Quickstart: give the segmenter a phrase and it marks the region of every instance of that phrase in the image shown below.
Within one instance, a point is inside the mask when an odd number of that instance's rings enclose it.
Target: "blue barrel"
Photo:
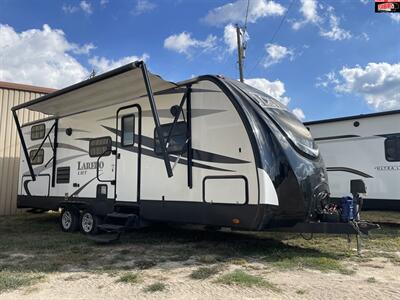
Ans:
[[[341,199],[341,205],[342,209],[341,218],[342,222],[348,222],[354,219],[354,209],[353,200],[351,197],[347,196]]]

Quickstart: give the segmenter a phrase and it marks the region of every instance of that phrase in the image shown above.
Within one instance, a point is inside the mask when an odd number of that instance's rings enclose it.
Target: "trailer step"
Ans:
[[[113,212],[108,214],[107,213],[107,217],[112,218],[134,218],[138,216],[136,214],[124,213]]]
[[[127,227],[123,225],[107,224],[101,224],[97,226],[99,227],[98,228],[104,231],[109,232],[119,233],[123,231]]]
[[[120,233],[116,232],[112,233],[106,233],[94,235],[87,235],[87,238],[92,241],[98,243],[110,243],[119,240],[120,236]]]

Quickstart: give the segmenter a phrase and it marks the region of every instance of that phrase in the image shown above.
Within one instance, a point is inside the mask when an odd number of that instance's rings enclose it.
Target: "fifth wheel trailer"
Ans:
[[[327,169],[330,186],[331,197],[337,198],[350,193],[348,181],[354,179],[362,179],[367,187],[367,194],[364,200],[364,209],[383,210],[400,210],[400,110],[391,111],[315,121],[305,123],[315,140],[318,144]]]
[[[72,231],[80,225],[84,232],[89,233],[99,228],[107,232],[118,232],[127,227],[138,227],[153,221],[198,224],[249,230],[267,230],[273,228],[294,226],[303,222],[318,221],[330,192],[323,161],[309,131],[287,108],[271,97],[245,84],[219,76],[202,76],[175,84],[148,72],[143,62],[135,62],[13,108],[13,113],[20,137],[24,156],[21,164],[18,197],[18,206],[54,210],[62,208],[61,225],[63,230]],[[22,108],[47,114],[52,117],[20,126],[17,112]],[[354,228],[350,226],[344,231],[354,233]],[[340,227],[329,227],[335,231]],[[327,231],[326,226],[319,230]]]

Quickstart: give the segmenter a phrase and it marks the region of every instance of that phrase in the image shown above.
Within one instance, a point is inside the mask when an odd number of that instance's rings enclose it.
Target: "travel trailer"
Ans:
[[[330,186],[331,197],[336,199],[350,193],[348,182],[353,179],[362,179],[367,187],[367,194],[364,199],[363,209],[384,210],[400,210],[400,110],[383,112],[324,120],[305,123],[315,140],[318,144],[327,169]]]
[[[61,223],[63,231],[73,231],[80,227],[86,233],[92,233],[99,229],[108,232],[118,232],[129,226],[137,228],[153,221],[197,224],[251,230],[264,230],[280,227],[290,227],[300,223],[317,220],[330,193],[323,161],[309,131],[287,108],[271,97],[245,84],[219,76],[202,76],[175,84],[148,72],[144,63],[135,62],[15,107],[12,110],[21,140],[23,156],[21,161],[18,200],[18,207],[51,210],[62,208]],[[41,112],[51,117],[20,126],[17,112],[22,109]]]

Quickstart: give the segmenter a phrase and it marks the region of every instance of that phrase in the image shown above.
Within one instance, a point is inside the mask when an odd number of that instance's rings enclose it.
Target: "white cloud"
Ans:
[[[366,4],[370,1],[368,0],[360,0],[361,3]]]
[[[0,24],[0,80],[44,86],[56,88],[60,88],[80,81],[84,79],[88,76],[88,70],[77,61],[71,54],[84,48],[68,41],[65,36],[63,30],[53,29],[48,25],[44,24],[42,29],[31,29],[18,33],[10,26]]]
[[[231,24],[229,24],[225,26],[224,31],[224,41],[225,43],[228,47],[228,52],[232,53],[234,51],[237,49],[237,35],[235,26]],[[244,35],[244,41],[248,41],[249,40],[249,36],[247,32]]]
[[[283,82],[279,80],[271,81],[268,80],[264,78],[254,78],[250,79],[245,79],[244,82],[249,85],[265,93],[278,100],[285,105],[286,105],[290,102],[290,98],[286,96],[285,95],[285,86]]]
[[[294,57],[294,55],[293,51],[283,46],[276,44],[266,44],[265,48],[267,53],[267,56],[263,64],[264,67],[267,68],[272,65],[280,62],[287,57],[289,57],[292,61]]]
[[[316,87],[320,87],[327,88],[327,87],[332,85],[339,84],[339,80],[337,79],[336,74],[335,72],[331,71],[321,77],[318,77],[317,80]]]
[[[339,71],[337,76],[334,72],[327,73],[324,78],[328,79],[318,86],[333,87],[336,92],[343,93],[349,93],[362,96],[366,102],[376,110],[381,110],[400,109],[400,63],[395,64],[383,63],[368,63],[364,68],[358,65],[352,68],[344,67]]]
[[[96,49],[96,45],[95,47],[92,43],[87,43],[89,44],[85,44],[82,46],[80,46],[76,44],[72,44],[72,52],[76,54],[89,54],[91,50],[92,50]]]
[[[140,60],[145,61],[149,60],[149,55],[145,53],[140,57],[136,56],[129,56],[116,60],[108,59],[104,57],[100,57],[96,56],[89,59],[89,63],[93,68],[94,69],[96,74],[100,74],[119,67],[132,62]]]
[[[292,29],[297,30],[304,26],[305,24],[310,23],[317,23],[322,19],[318,16],[317,9],[317,1],[315,0],[301,0],[301,4],[300,11],[302,14],[304,19],[300,21],[297,21],[292,24]]]
[[[70,5],[63,4],[62,9],[65,13],[74,13],[78,11],[79,9],[78,7]]]
[[[100,5],[103,7],[107,6],[109,2],[109,0],[100,0]]]
[[[300,108],[294,108],[292,111],[295,116],[301,121],[303,121],[305,119],[305,115],[302,109]]]
[[[69,13],[70,14],[75,13],[79,11],[83,11],[84,13],[89,15],[93,13],[93,11],[91,3],[85,0],[81,1],[80,0],[79,6],[76,6],[68,4],[63,4],[62,9],[65,13]],[[101,3],[103,6],[103,1],[108,1],[106,0],[102,0]],[[104,6],[106,4],[105,2]]]
[[[338,41],[352,38],[351,32],[340,27],[340,18],[336,16],[334,8],[325,4],[318,3],[318,0],[301,0],[300,12],[303,18],[292,23],[292,27],[294,30],[298,30],[308,24],[312,24],[318,28],[320,36],[321,36],[333,41]]]
[[[185,55],[190,58],[193,50],[197,48],[206,51],[211,49],[215,47],[217,38],[216,36],[210,35],[204,40],[198,40],[191,37],[191,33],[185,32],[181,32],[183,33],[171,35],[164,40],[164,46],[165,48]]]
[[[204,17],[204,21],[212,25],[221,25],[229,23],[242,23],[245,19],[247,4],[247,0],[238,0],[235,2],[231,2],[219,7],[217,7],[209,11],[207,15]],[[249,5],[248,22],[250,23],[254,23],[260,18],[271,16],[279,16],[283,15],[286,10],[282,5],[274,1],[260,0],[251,0]]]
[[[148,0],[137,0],[136,3],[134,10],[131,12],[135,15],[138,15],[149,12],[155,9],[157,6],[156,4]]]
[[[397,23],[400,23],[400,14],[398,13],[390,13],[389,15],[392,20]]]
[[[329,17],[329,22],[330,26],[329,30],[320,29],[320,35],[327,38],[331,40],[341,40],[350,39],[351,37],[351,33],[339,27],[340,20],[332,13]]]
[[[93,12],[92,7],[90,2],[84,0],[80,2],[79,5],[82,10],[83,11],[87,14],[92,14]]]

